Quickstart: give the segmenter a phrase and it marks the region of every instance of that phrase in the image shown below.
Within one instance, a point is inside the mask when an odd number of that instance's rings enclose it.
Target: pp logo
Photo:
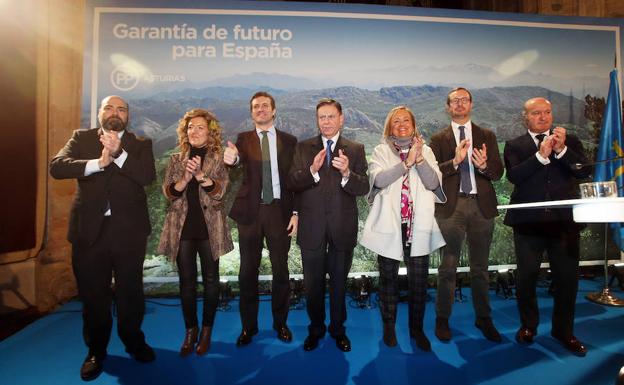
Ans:
[[[113,86],[117,89],[121,91],[130,91],[138,85],[139,81],[139,74],[135,69],[128,65],[124,64],[118,66],[111,72],[110,79]]]

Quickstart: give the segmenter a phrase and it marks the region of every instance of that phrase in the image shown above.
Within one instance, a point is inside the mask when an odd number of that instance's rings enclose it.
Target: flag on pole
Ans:
[[[622,126],[622,105],[620,100],[620,96],[618,83],[617,68],[610,72],[610,84],[601,127],[600,140],[596,162],[605,161],[596,165],[594,177],[594,182],[607,181],[615,181],[618,189],[618,196],[624,196],[624,160],[620,160],[606,161],[607,160],[624,156],[624,146]],[[622,223],[611,223],[610,226],[613,232],[613,238],[620,250],[624,251],[624,227]]]

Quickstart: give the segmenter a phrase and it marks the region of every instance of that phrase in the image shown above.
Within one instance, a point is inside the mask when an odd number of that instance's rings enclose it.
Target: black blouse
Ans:
[[[186,197],[188,204],[188,209],[180,240],[203,239],[208,239],[208,231],[199,197],[199,182],[193,177],[186,187]],[[191,147],[189,157],[200,156],[202,163],[207,151],[207,147],[199,148]],[[175,181],[169,185],[169,191],[171,195],[181,197],[184,193],[175,189]],[[200,186],[205,192],[210,192],[215,188],[215,183],[207,187]]]

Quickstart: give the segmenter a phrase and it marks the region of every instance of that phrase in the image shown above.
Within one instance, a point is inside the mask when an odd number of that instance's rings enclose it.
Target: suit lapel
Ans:
[[[320,135],[318,135],[315,140],[308,144],[307,152],[308,151],[309,151],[310,161],[311,162],[319,151],[321,151],[324,147],[323,148],[323,143]]]
[[[472,147],[475,148],[481,148],[481,144],[484,143],[484,139],[482,133],[482,131],[479,126],[478,126],[473,123],[472,126]]]
[[[534,140],[528,132],[526,134],[521,137],[521,146],[529,151],[537,151],[537,147]]]
[[[260,159],[261,157],[261,153],[260,140],[255,129],[251,131],[250,130],[249,136],[250,134],[249,140],[250,138],[249,144],[250,142],[250,151],[254,156],[254,158]]]
[[[316,151],[317,152],[324,148],[322,138],[320,134],[319,136],[318,134],[317,139],[314,145],[314,148]]]
[[[284,147],[285,145],[283,138],[283,133],[276,129],[276,145],[278,165],[278,170],[282,173],[287,174],[289,170],[286,169],[282,171],[282,168],[289,164],[288,159],[284,159],[288,152]],[[280,180],[282,177],[280,174]]]
[[[278,164],[280,160],[281,159],[279,159],[282,152],[282,148],[283,144],[282,139],[281,132],[276,129],[276,148],[278,160]]]
[[[121,146],[126,149],[132,149],[134,145],[133,137],[134,136],[127,131],[126,131],[121,138]]]
[[[448,144],[449,153],[454,155],[457,145],[454,133],[451,125],[449,125],[446,130],[446,141]]]
[[[262,157],[260,145],[260,140],[255,129],[249,132],[248,141],[250,160],[249,165],[254,169],[251,171],[260,176],[262,175]]]
[[[343,138],[342,133],[339,137],[335,147],[332,155],[334,156],[338,156],[339,154],[338,150],[341,149],[342,149],[344,154],[346,154],[348,145],[347,141],[344,139]]]

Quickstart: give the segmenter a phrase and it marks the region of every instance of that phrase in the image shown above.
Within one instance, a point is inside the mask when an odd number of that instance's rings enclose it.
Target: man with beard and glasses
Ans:
[[[155,178],[155,168],[151,140],[138,137],[126,130],[128,119],[128,103],[118,96],[108,96],[103,99],[98,114],[98,118],[101,128],[75,130],[68,142],[50,162],[50,174],[57,179],[77,179],[78,187],[69,218],[68,239],[72,244],[72,264],[77,283],[79,297],[83,304],[83,337],[89,351],[80,371],[82,379],[86,381],[94,379],[101,373],[112,328],[111,304],[114,296],[116,306],[118,335],[124,344],[127,352],[137,361],[145,363],[155,360],[154,350],[146,343],[141,327],[144,313],[144,301],[142,275],[147,238],[151,230],[144,187],[150,184]],[[113,275],[115,282],[113,291],[111,282]]]

